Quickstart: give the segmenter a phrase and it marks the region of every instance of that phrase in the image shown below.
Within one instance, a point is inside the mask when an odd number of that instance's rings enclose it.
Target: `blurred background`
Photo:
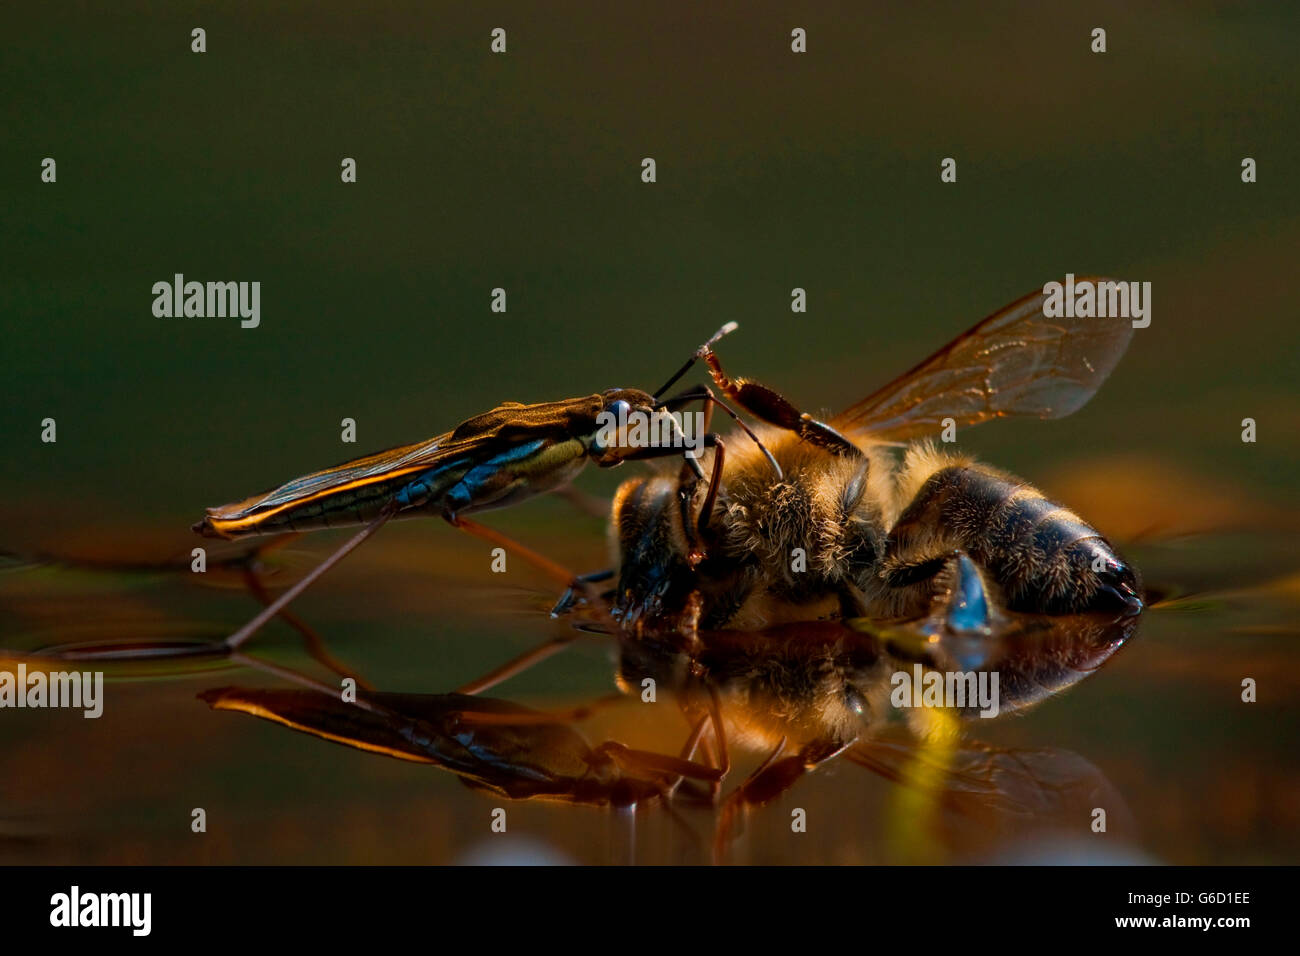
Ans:
[[[962,448],[1035,482],[1110,533],[1162,594],[1207,596],[1146,617],[1139,635],[1098,677],[1032,713],[979,731],[1003,745],[1065,747],[1098,766],[1130,804],[1136,828],[1115,851],[1171,862],[1296,862],[1300,845],[1295,467],[1300,430],[1294,258],[1300,245],[1298,13],[1290,4],[1207,3],[1046,5],[682,4],[135,4],[29,4],[6,15],[0,107],[0,314],[4,343],[0,547],[24,555],[143,561],[188,553],[201,511],[363,452],[430,437],[504,400],[543,401],[619,386],[654,388],[724,320],[742,324],[720,351],[729,369],[778,387],[804,408],[843,409],[1002,305],[1071,271],[1153,283],[1153,319],[1095,400],[1064,422],[1006,422],[961,435]],[[442,772],[336,748],[196,702],[202,676],[113,683],[104,718],[0,711],[0,860],[78,862],[436,862],[475,853],[492,805]],[[522,570],[495,581],[482,544],[432,522],[392,526],[298,605],[335,650],[387,691],[445,692],[552,634],[549,584]],[[180,632],[221,637],[257,606],[236,588],[24,564],[1,577],[3,647],[25,649],[100,637]],[[855,767],[833,767],[804,782],[794,805],[819,806],[838,823],[798,839],[753,831],[740,858],[768,862],[896,862],[961,858],[949,845],[890,841],[888,784]],[[631,836],[598,811],[520,805],[519,834],[550,836],[549,853],[590,862],[677,859],[652,820]],[[581,571],[604,566],[603,521],[545,499],[489,520]],[[241,330],[237,319],[154,317],[152,285],[180,272],[197,281],[261,281],[261,327]],[[608,646],[591,638],[504,689],[511,698],[555,703],[611,689]],[[296,574],[340,538],[299,540],[282,559]],[[578,483],[606,496],[624,474],[587,474]],[[188,832],[191,806],[218,820],[202,838]],[[299,652],[287,628],[267,639],[285,661]],[[1261,681],[1259,704],[1238,702],[1243,676]],[[790,313],[791,288],[807,289],[808,313]],[[507,30],[508,53],[489,52],[492,28]],[[357,421],[357,445],[339,442],[343,417]],[[942,158],[957,159],[957,183],[939,182]],[[489,311],[492,288],[507,289],[508,312]],[[1092,28],[1106,28],[1107,53],[1090,52]],[[342,158],[356,158],[357,183],[340,182]],[[1257,160],[1258,183],[1241,183],[1241,160]],[[790,52],[793,28],[807,30],[807,54]],[[57,444],[40,442],[44,418],[57,420]],[[57,183],[40,182],[45,156],[57,160]],[[641,182],[642,158],[655,158],[658,182]],[[1258,442],[1240,441],[1244,417],[1257,420]],[[190,52],[193,28],[206,30],[207,53]],[[680,726],[649,742],[673,748]]]

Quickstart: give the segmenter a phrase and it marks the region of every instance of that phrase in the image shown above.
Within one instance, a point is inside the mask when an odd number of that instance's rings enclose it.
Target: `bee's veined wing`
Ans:
[[[996,312],[877,392],[834,417],[829,424],[848,437],[908,440],[941,430],[944,418],[951,418],[959,425],[971,425],[1010,415],[1057,419],[1070,414],[1086,403],[1117,364],[1132,336],[1132,320],[1121,317],[1045,317],[1042,310],[1047,296],[1039,290]],[[1083,276],[1074,283],[1102,283],[1114,280]]]

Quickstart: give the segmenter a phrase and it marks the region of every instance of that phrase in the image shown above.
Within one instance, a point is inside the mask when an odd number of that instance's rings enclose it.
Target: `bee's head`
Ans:
[[[681,502],[676,479],[665,475],[637,477],[623,483],[615,494],[610,528],[612,548],[618,556],[619,576],[615,612],[627,626],[643,618],[669,622],[683,612],[696,581],[688,555],[689,549],[682,525]]]

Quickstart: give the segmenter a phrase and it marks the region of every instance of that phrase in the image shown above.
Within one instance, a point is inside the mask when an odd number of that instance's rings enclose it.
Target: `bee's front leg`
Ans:
[[[571,610],[577,602],[577,590],[574,586],[570,585],[553,607],[551,613],[552,618],[559,617]],[[577,580],[580,584],[585,585],[604,582],[612,579],[616,573],[611,569],[602,570],[577,576]],[[612,597],[612,592],[605,592],[602,597]]]

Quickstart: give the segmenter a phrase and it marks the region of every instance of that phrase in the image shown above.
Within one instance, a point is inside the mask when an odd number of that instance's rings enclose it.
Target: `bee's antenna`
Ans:
[[[663,394],[684,375],[688,372],[693,365],[708,352],[712,345],[738,328],[738,322],[730,321],[725,324],[705,343],[696,350],[693,354],[674,375],[670,377],[668,381],[652,394],[657,402]]]
[[[701,348],[697,350],[697,357],[723,337],[738,329],[739,323],[735,321],[729,321],[722,326]]]
[[[784,479],[783,471],[774,456],[753,431],[732,409],[716,398],[706,389],[709,399],[731,417],[735,422],[753,441],[765,457],[771,466],[778,480]]]

